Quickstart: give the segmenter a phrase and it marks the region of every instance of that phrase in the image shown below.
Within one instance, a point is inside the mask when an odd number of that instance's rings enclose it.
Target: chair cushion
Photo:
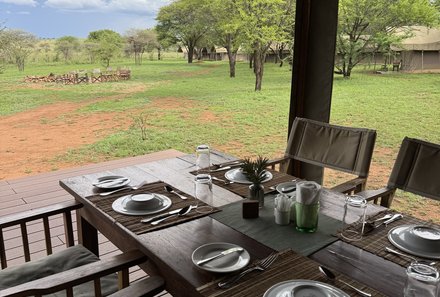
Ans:
[[[27,262],[21,265],[7,268],[0,271],[0,290],[8,288],[34,280],[51,275],[77,267],[94,262],[99,261],[99,258],[81,245],[77,245],[62,250],[53,254],[38,260]],[[117,281],[117,276],[114,274],[101,278],[102,295],[108,295],[118,290]],[[74,296],[86,297],[87,296],[94,296],[94,289],[93,282],[74,287]],[[65,292],[58,292],[47,296],[54,296],[58,297],[65,296]]]

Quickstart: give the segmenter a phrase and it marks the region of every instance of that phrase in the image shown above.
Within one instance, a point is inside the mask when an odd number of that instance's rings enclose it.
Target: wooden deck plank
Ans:
[[[9,180],[0,180],[0,216],[12,214],[24,211],[46,206],[73,199],[65,190],[60,187],[58,183],[60,179],[86,174],[92,174],[102,172],[123,172],[120,168],[165,159],[183,156],[184,154],[175,150],[168,150],[140,156],[127,158],[56,171],[20,178]],[[8,266],[14,266],[24,263],[22,243],[21,235],[19,227],[10,227],[5,229],[3,233],[5,241],[6,252],[8,260]],[[34,260],[46,256],[44,237],[43,225],[41,221],[35,221],[27,224],[31,253],[31,259]],[[62,250],[65,246],[65,239],[63,221],[62,215],[58,215],[50,218],[50,233],[53,251]],[[117,247],[101,234],[98,235],[100,256],[104,258],[122,253]],[[130,280],[133,281],[147,276],[143,270],[136,266],[130,269]],[[165,291],[156,296],[173,297]],[[76,217],[73,212],[72,217],[74,224],[76,221]],[[77,236],[75,231],[75,241],[77,241]],[[76,232],[76,223],[73,228]]]

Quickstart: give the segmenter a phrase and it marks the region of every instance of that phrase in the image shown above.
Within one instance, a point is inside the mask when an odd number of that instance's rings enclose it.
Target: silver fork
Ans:
[[[276,259],[278,258],[278,254],[277,253],[273,253],[255,265],[234,276],[224,281],[218,283],[218,287],[225,289],[229,288],[244,276],[251,272],[256,270],[261,271],[263,271],[270,267],[269,266],[273,264]]]

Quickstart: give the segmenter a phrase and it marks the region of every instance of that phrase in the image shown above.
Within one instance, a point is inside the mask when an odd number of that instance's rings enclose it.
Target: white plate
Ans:
[[[237,183],[246,184],[252,184],[246,177],[242,172],[242,169],[240,168],[229,169],[225,174],[225,177],[229,180]],[[262,181],[263,183],[268,181],[272,179],[273,177],[272,173],[268,171],[266,171],[265,175],[266,175],[265,179]]]
[[[108,182],[110,183],[108,184],[96,185],[94,186],[100,189],[116,189],[124,186],[130,183],[130,179],[127,178],[123,176],[105,176],[97,179],[97,181],[93,183],[93,184],[105,181],[107,180],[122,179],[126,178],[126,180],[122,181],[121,182],[116,184],[112,183]]]
[[[239,270],[244,267],[249,263],[250,259],[250,255],[245,249],[241,252],[235,252],[211,261],[205,264],[201,265],[195,264],[199,261],[218,254],[228,249],[240,246],[234,244],[223,242],[216,242],[203,245],[197,248],[192,254],[192,261],[197,267],[210,272],[226,273],[235,271]]]
[[[392,228],[389,232],[388,237],[389,241],[396,247],[401,250],[416,256],[433,259],[440,259],[440,230],[426,226],[410,225],[403,225]]]
[[[114,201],[112,205],[113,210],[119,213],[127,215],[145,215],[154,214],[163,211],[167,209],[171,206],[172,202],[169,198],[163,195],[159,194],[155,194],[161,201],[159,207],[152,209],[127,210],[124,206],[124,199],[131,196],[132,195],[127,195],[119,198]]]
[[[350,297],[348,294],[339,289],[328,284],[315,281],[311,280],[303,280],[292,280],[281,282],[275,285],[270,288],[264,293],[263,297],[278,297],[291,296],[290,293],[295,286],[296,288],[294,297],[307,297],[311,296],[316,297]]]
[[[278,184],[276,187],[277,192],[281,194],[285,194],[289,196],[295,196],[296,191],[296,181],[288,181],[290,182],[286,182]],[[287,189],[285,190],[283,191],[282,189]],[[286,191],[287,190],[287,193]]]

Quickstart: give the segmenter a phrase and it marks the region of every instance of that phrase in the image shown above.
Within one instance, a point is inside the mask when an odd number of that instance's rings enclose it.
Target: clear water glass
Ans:
[[[356,195],[347,196],[345,201],[342,222],[343,223],[341,235],[345,240],[350,241],[357,241],[361,240],[364,232],[365,225],[366,209],[367,203],[366,199],[360,196]]]
[[[429,265],[423,264],[416,262],[412,262],[408,267],[406,271],[407,276],[405,285],[404,290],[404,297],[438,297],[440,292],[439,285],[439,271],[434,267]]]
[[[202,171],[209,172],[210,162],[210,149],[208,145],[204,144],[197,146],[195,154],[196,154],[196,167],[198,172],[201,172],[203,168],[204,170]]]
[[[197,205],[196,212],[201,213],[209,213],[213,211],[213,193],[212,180],[210,174],[198,174],[195,178],[195,196],[198,200],[197,201]],[[204,202],[205,204],[200,203],[200,201]]]

